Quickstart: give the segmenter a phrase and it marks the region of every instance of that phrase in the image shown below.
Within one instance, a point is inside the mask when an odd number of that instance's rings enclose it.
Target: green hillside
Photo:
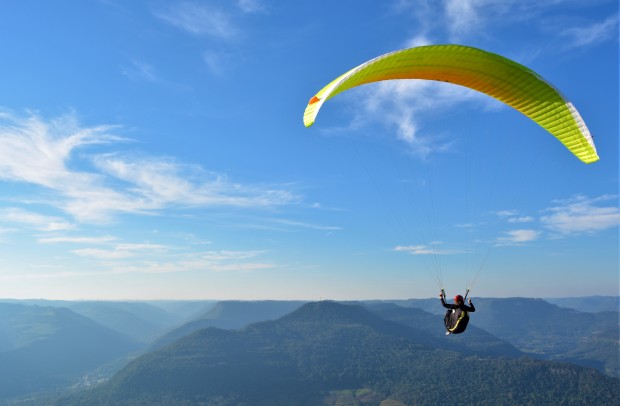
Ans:
[[[607,312],[589,313],[556,306],[541,299],[510,298],[512,299],[481,299],[476,301],[477,312],[472,317],[471,324],[482,328],[490,333],[511,343],[522,351],[548,359],[569,360],[584,366],[593,367],[614,377],[620,377],[620,334],[618,312]]]
[[[59,400],[57,405],[191,405],[198,404],[221,405],[293,405],[350,404],[388,405],[441,404],[447,401],[457,401],[461,404],[492,405],[555,404],[618,404],[619,380],[590,369],[568,364],[535,360],[523,357],[517,359],[476,355],[471,347],[468,355],[445,348],[445,341],[414,326],[389,321],[359,306],[325,302],[306,304],[294,312],[276,321],[258,323],[240,331],[229,331],[211,328],[198,331],[160,350],[147,354],[131,363],[106,384],[96,389]]]
[[[238,329],[244,327],[249,324],[269,320],[273,320],[293,311],[303,305],[306,302],[298,301],[222,301],[217,303],[205,313],[199,315],[194,319],[168,332],[160,337],[151,345],[151,349],[155,349],[160,348],[196,331],[209,327],[215,327],[225,329]]]

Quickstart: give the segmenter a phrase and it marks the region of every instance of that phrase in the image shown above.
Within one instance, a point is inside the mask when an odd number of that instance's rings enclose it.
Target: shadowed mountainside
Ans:
[[[81,375],[139,349],[140,345],[130,338],[65,308],[45,307],[0,303],[0,335],[2,343],[0,354],[0,399],[55,389],[75,383]]]
[[[317,302],[304,305],[292,313],[277,320],[258,323],[237,331],[208,328],[193,333],[160,350],[147,354],[131,363],[106,384],[94,390],[63,398],[58,404],[66,405],[87,404],[91,405],[120,404],[144,405],[151,404],[187,405],[201,403],[223,405],[264,405],[285,404],[308,405],[335,404],[354,393],[358,404],[376,404],[388,400],[395,404],[439,404],[454,395],[454,365],[466,371],[467,385],[459,385],[459,402],[469,404],[541,404],[618,403],[618,380],[593,370],[571,365],[523,358],[513,359],[467,355],[442,348],[447,341],[438,344],[437,337],[416,328],[384,319],[360,306],[330,302]]]
[[[259,321],[273,320],[293,311],[306,303],[302,301],[222,301],[217,303],[211,308],[191,321],[165,334],[153,342],[150,348],[152,350],[163,347],[187,335],[199,330],[209,327],[215,327],[225,329],[238,329]]]

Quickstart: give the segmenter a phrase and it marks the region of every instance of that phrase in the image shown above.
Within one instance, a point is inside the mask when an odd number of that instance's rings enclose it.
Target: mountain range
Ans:
[[[437,299],[347,302],[260,301],[124,302],[18,301],[0,300],[0,404],[38,405],[51,403],[60,396],[60,405],[80,399],[96,405],[95,399],[119,399],[116,388],[133,400],[121,404],[151,404],[134,397],[126,380],[141,381],[147,376],[161,375],[161,379],[177,382],[176,370],[167,368],[179,362],[175,349],[183,348],[187,370],[179,376],[201,375],[204,371],[193,364],[202,357],[207,362],[215,350],[227,363],[203,366],[212,374],[226,376],[217,365],[229,365],[230,386],[250,380],[240,368],[274,383],[281,372],[293,380],[290,388],[298,388],[301,397],[317,404],[378,404],[378,400],[407,404],[417,398],[403,397],[393,387],[392,376],[376,386],[369,370],[364,373],[360,354],[350,353],[349,347],[365,348],[375,371],[391,370],[384,363],[386,357],[395,361],[405,376],[423,374],[403,367],[399,354],[411,354],[411,348],[418,348],[423,369],[456,357],[469,366],[469,360],[478,360],[475,365],[509,363],[511,368],[529,368],[549,372],[549,361],[562,361],[559,365],[569,367],[571,376],[579,376],[594,369],[606,375],[586,375],[593,380],[618,378],[619,342],[618,311],[607,311],[616,302],[604,297],[567,301],[565,305],[583,304],[577,309],[555,305],[544,300],[520,298],[499,299],[475,298],[476,310],[465,334],[446,337],[441,316],[444,310]],[[218,393],[184,390],[161,394],[161,404],[178,404],[209,398],[213,404],[233,404],[243,398],[252,405],[258,399],[236,387],[226,394]],[[324,367],[331,383],[345,364],[358,365],[358,375],[367,377],[349,387],[331,387],[315,380],[315,372]],[[363,343],[396,342],[408,348],[372,346]],[[327,357],[314,351],[314,344],[325,349],[334,344]],[[300,372],[299,365],[311,365],[312,373]],[[481,369],[477,374],[483,384],[487,378]],[[160,361],[153,372],[152,358]],[[342,323],[351,327],[348,335],[340,336],[347,330]],[[227,357],[236,359],[236,370]],[[329,344],[321,341],[329,336],[333,338]],[[78,392],[67,398],[66,390]],[[429,355],[429,351],[438,355],[437,361]],[[95,391],[80,391],[97,386]],[[287,392],[279,401],[291,396]]]
[[[4,399],[68,386],[73,384],[85,374],[125,356],[139,349],[140,345],[129,337],[65,308],[30,306],[0,303],[0,399]]]
[[[359,305],[324,301],[306,304],[278,320],[252,324],[241,330],[226,330],[211,327],[194,332],[167,346],[146,354],[130,363],[103,386],[59,400],[59,405],[89,404],[164,405],[305,405],[344,404],[345,400],[360,404],[404,405],[415,404],[438,404],[450,399],[466,404],[618,404],[619,380],[592,369],[566,363],[536,360],[522,355],[507,344],[495,339],[496,345],[509,349],[511,356],[492,356],[487,353],[478,354],[475,346],[453,345],[460,337],[442,337],[424,330],[415,320],[424,314],[411,310],[390,316],[398,322],[380,316],[386,309],[372,310]]]

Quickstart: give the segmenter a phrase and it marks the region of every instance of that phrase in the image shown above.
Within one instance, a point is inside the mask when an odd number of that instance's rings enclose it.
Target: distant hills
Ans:
[[[296,400],[319,404],[396,404],[417,398],[400,394],[418,387],[406,379],[436,377],[434,365],[447,374],[443,363],[463,365],[467,373],[486,379],[484,368],[524,368],[523,372],[532,368],[553,386],[555,380],[547,376],[552,360],[556,371],[566,367],[569,375],[581,379],[606,382],[600,374],[586,375],[593,368],[612,378],[619,378],[619,311],[607,311],[617,303],[606,296],[568,300],[556,305],[540,299],[514,298],[502,299],[474,298],[477,309],[465,334],[445,337],[442,319],[443,310],[438,299],[351,302],[255,301],[158,301],[150,302],[66,301],[30,301],[0,300],[0,404],[30,406],[53,403],[54,397],[61,396],[64,401],[84,404],[118,398],[119,390],[133,400],[127,404],[150,404],[142,402],[127,382],[142,382],[150,377],[176,382],[178,377],[165,375],[182,367],[181,376],[198,386],[162,394],[160,405],[193,403],[196,399],[209,399],[216,404],[233,404],[247,398],[256,403],[260,386],[280,383],[298,391]],[[202,393],[203,379],[189,376],[194,373],[230,377],[229,392],[220,393],[217,385]],[[254,390],[240,390],[234,376],[256,383]],[[399,370],[401,390],[394,389],[393,372]],[[328,384],[346,376],[350,386]],[[413,370],[404,360],[418,360],[420,370]],[[107,384],[95,391],[79,392],[109,380]],[[78,398],[67,398],[61,393],[70,389]],[[264,398],[276,402],[292,395],[287,392],[280,398]],[[471,370],[471,363],[485,367]],[[433,404],[432,397],[419,400]],[[497,400],[488,388],[488,398]],[[367,367],[379,375],[372,377]],[[506,379],[522,379],[505,375]]]
[[[298,301],[223,301],[217,303],[205,312],[195,317],[195,319],[173,330],[168,332],[153,342],[150,348],[155,349],[160,348],[173,342],[182,337],[199,330],[209,327],[216,327],[226,329],[238,329],[255,322],[267,320],[274,320],[302,306],[306,302]]]
[[[474,298],[477,310],[471,317],[469,332],[473,326],[480,328],[498,338],[502,339],[531,356],[541,359],[566,361],[580,365],[595,368],[611,376],[620,377],[620,336],[618,304],[618,297],[592,296],[593,297],[554,299],[558,306],[542,299],[522,298]],[[413,299],[392,302],[400,306],[417,308],[439,315],[444,312],[437,299]]]
[[[585,313],[551,304],[541,299],[509,298],[511,299],[480,299],[476,301],[477,312],[472,317],[472,324],[490,333],[511,343],[524,352],[547,359],[569,361],[585,366],[596,368],[612,376],[620,377],[619,354],[620,331],[618,325],[618,312],[609,311],[596,313]]]
[[[0,399],[9,398],[73,385],[82,375],[114,360],[123,357],[139,348],[138,343],[123,334],[103,326],[66,308],[47,307],[0,303]]]
[[[586,297],[556,298],[544,298],[544,300],[550,303],[561,307],[570,308],[577,311],[593,313],[601,312],[620,311],[620,296],[588,296]]]
[[[196,315],[212,306],[214,302],[162,302],[156,304],[137,302],[20,300],[6,300],[0,300],[0,404],[41,405],[40,396],[46,397],[45,393],[62,391],[72,387],[88,387],[106,379],[145,349],[146,345],[169,329],[182,323],[191,315]],[[29,404],[23,399],[32,399]]]
[[[591,369],[565,363],[541,361],[519,356],[519,352],[506,343],[489,336],[484,339],[511,353],[512,358],[478,354],[474,345],[451,346],[457,340],[430,332],[424,321],[427,316],[413,309],[384,308],[372,310],[361,306],[324,301],[306,304],[280,319],[253,324],[241,330],[224,330],[211,327],[197,331],[163,348],[146,354],[127,365],[106,384],[93,390],[62,399],[58,404],[190,405],[197,404],[230,405],[268,405],[381,404],[387,405],[440,404],[450,399],[466,404],[616,404],[620,401],[618,390],[620,381]]]
[[[158,337],[172,326],[176,326],[193,319],[197,315],[202,313],[213,306],[214,302],[204,301],[182,301],[172,302],[168,301],[154,302],[122,301],[69,301],[37,300],[6,300],[0,300],[0,303],[39,307],[66,308],[91,319],[96,322],[130,337],[140,342],[147,343]]]
[[[482,356],[517,357],[526,355],[513,345],[473,325],[469,326],[466,334],[451,336],[449,341],[445,339],[445,330],[442,318],[417,308],[406,308],[392,304],[371,304],[365,306],[381,317],[393,321],[421,330],[432,336],[436,347],[458,351],[467,354],[474,354]]]

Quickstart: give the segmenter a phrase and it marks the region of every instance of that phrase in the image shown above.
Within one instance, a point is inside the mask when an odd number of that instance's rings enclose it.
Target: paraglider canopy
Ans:
[[[554,136],[576,156],[585,163],[592,163],[599,159],[591,134],[577,110],[561,93],[534,71],[514,61],[499,55],[475,48],[459,45],[430,45],[401,50],[382,55],[351,69],[331,82],[310,99],[304,113],[304,125],[309,128],[314,122],[319,110],[325,101],[346,90],[361,85],[378,81],[398,79],[422,79],[440,81],[461,85],[486,94],[516,109],[534,121]]]

